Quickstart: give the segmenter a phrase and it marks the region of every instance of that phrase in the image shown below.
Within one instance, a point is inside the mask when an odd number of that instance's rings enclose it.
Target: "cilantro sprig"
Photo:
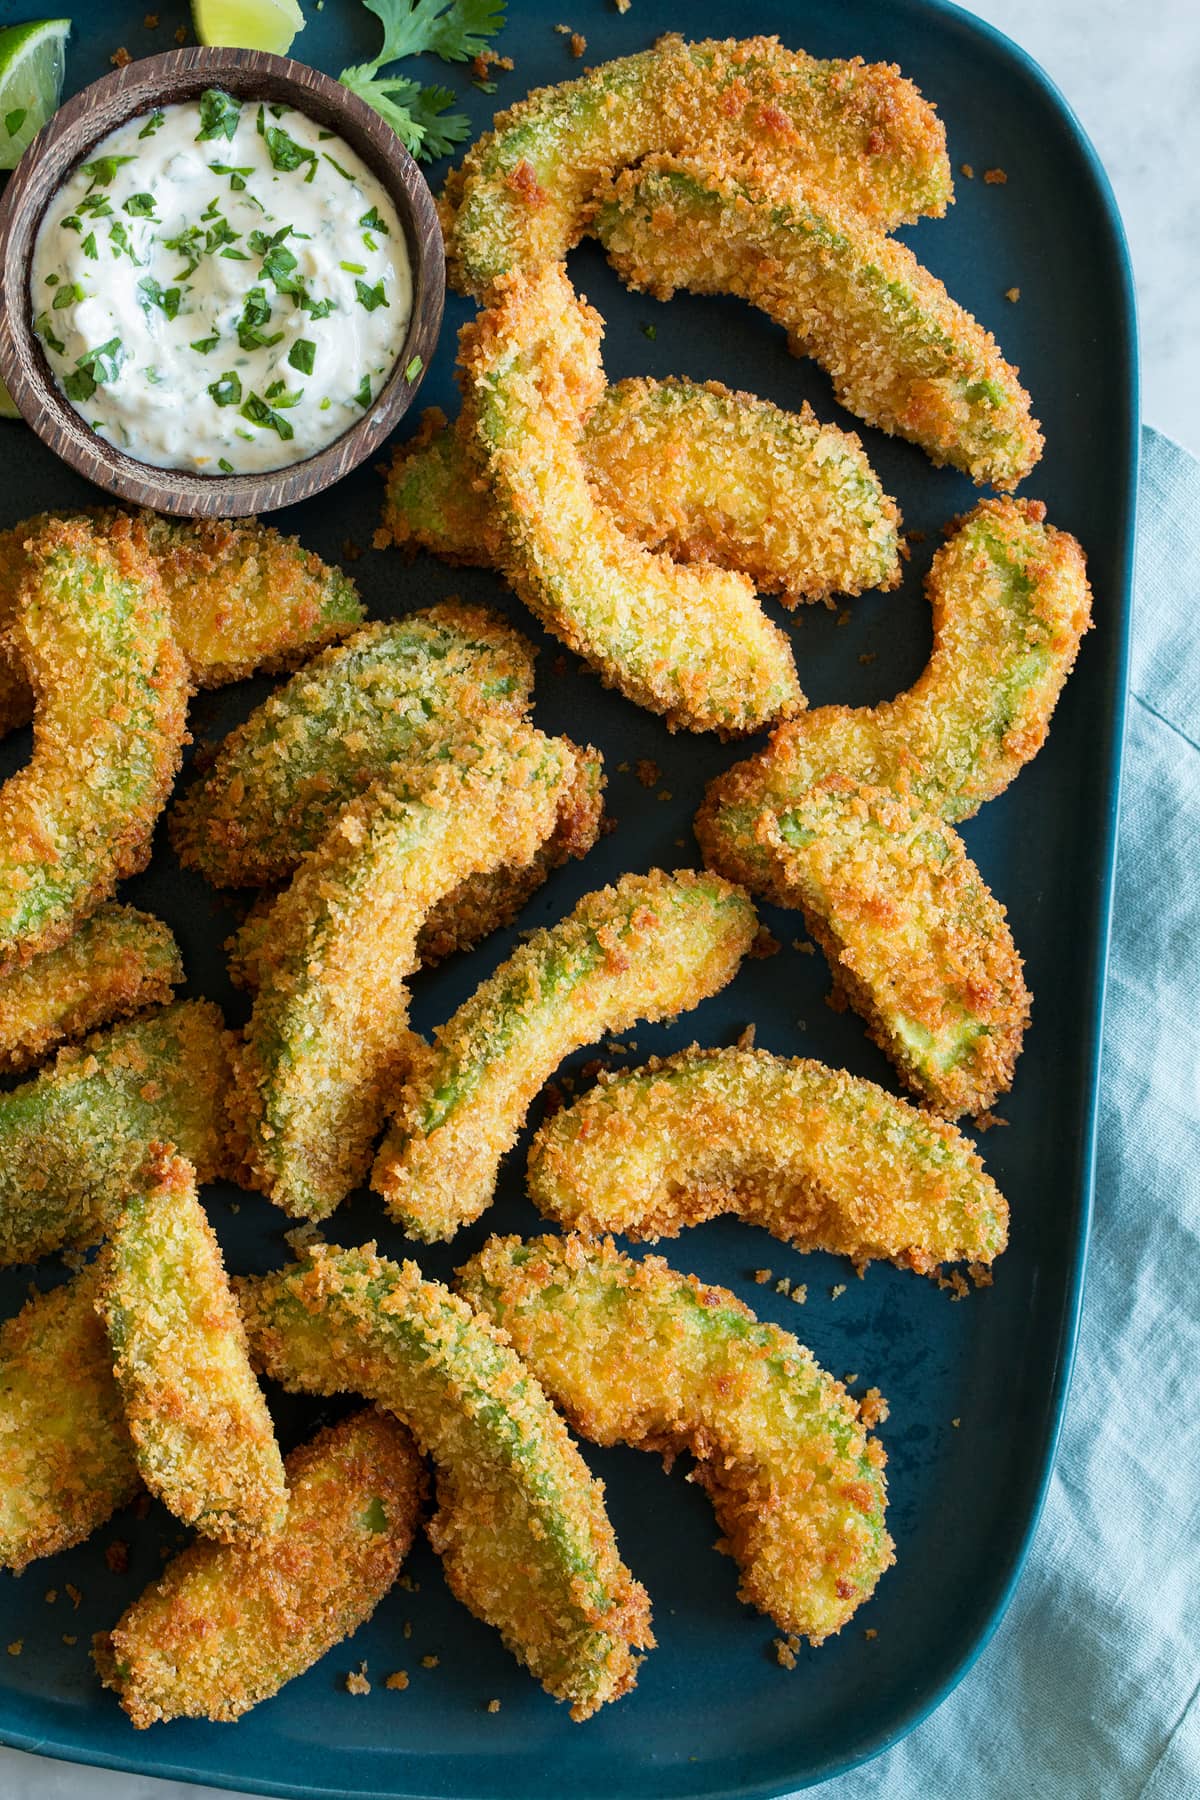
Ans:
[[[481,54],[504,23],[505,0],[362,0],[383,25],[384,41],[373,61],[345,68],[338,78],[389,123],[413,156],[421,160],[434,160],[470,136],[470,121],[464,113],[449,111],[456,99],[452,90],[438,85],[423,86],[417,81],[394,74],[380,76],[383,65],[418,54],[430,53],[447,62],[466,62]]]

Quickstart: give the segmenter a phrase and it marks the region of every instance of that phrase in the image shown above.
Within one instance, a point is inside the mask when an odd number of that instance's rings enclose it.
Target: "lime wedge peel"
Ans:
[[[65,44],[71,28],[71,20],[61,18],[14,25],[0,30],[0,170],[14,169],[26,147],[56,110],[60,102],[65,68]]]
[[[297,0],[192,0],[192,19],[198,42],[203,45],[240,48],[282,55],[287,53],[297,33],[304,28],[305,20]]]

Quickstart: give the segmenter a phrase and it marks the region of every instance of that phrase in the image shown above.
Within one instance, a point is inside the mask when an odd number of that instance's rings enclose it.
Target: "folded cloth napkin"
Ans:
[[[1200,1147],[1200,463],[1160,433],[1144,431],[1131,678],[1102,1068],[1096,1200],[1081,1333],[1056,1468],[1029,1558],[1013,1602],[985,1653],[947,1701],[907,1738],[869,1764],[809,1791],[826,1800],[918,1800],[961,1793],[968,1800],[1197,1800],[1200,1795]]]
[[[942,1800],[1197,1800],[1200,1795],[1200,1227],[1200,463],[1158,433],[1144,432],[1133,654],[1113,937],[1108,977],[1096,1205],[1081,1336],[1056,1470],[1022,1582],[993,1641],[960,1686],[915,1732],[872,1762],[811,1792],[826,1800]],[[39,1800],[198,1800],[214,1791],[49,1763],[0,1749],[0,1794]]]

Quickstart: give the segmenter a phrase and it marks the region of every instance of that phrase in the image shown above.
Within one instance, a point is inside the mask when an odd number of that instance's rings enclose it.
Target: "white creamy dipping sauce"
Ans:
[[[372,405],[403,347],[412,311],[412,278],[403,227],[383,186],[346,142],[295,110],[209,91],[195,101],[172,105],[124,124],[103,140],[57,192],[39,229],[30,279],[34,322],[59,388],[93,430],[143,464],[218,475],[277,469],[310,456],[340,437]]]

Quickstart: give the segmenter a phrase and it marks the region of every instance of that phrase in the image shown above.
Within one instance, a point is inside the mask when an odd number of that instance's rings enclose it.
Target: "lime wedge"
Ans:
[[[0,418],[11,419],[17,419],[21,416],[5,386],[0,381]]]
[[[28,144],[56,110],[60,101],[65,65],[65,43],[72,25],[67,18],[13,25],[0,31],[0,171],[14,168]]]
[[[192,18],[198,41],[201,45],[243,48],[283,55],[289,50],[296,34],[304,28],[305,20],[297,0],[192,0]]]

